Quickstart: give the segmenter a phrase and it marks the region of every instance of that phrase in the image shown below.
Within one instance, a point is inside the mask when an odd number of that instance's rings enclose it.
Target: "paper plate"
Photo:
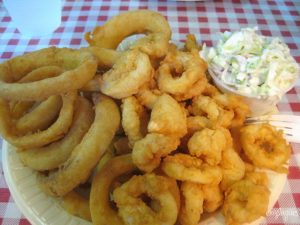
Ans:
[[[55,225],[59,224],[68,225],[90,225],[92,224],[79,218],[71,215],[64,210],[59,204],[59,200],[44,194],[40,189],[37,183],[36,176],[36,172],[29,168],[24,166],[19,159],[19,158],[12,146],[3,141],[2,150],[2,156],[4,175],[12,196],[21,211],[30,222],[33,225]],[[269,211],[272,209],[279,196],[282,191],[288,176],[285,174],[280,174],[269,171],[268,172],[271,193],[269,205]],[[202,218],[200,225],[224,225],[224,219],[221,213],[217,212],[205,218]],[[263,217],[250,224],[259,224],[263,219]]]

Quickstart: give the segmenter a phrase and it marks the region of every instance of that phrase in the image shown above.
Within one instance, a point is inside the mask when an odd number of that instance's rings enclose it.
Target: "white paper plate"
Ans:
[[[36,172],[24,166],[20,161],[17,154],[12,147],[3,140],[2,155],[4,175],[12,196],[23,214],[33,225],[55,225],[59,224],[64,225],[90,225],[90,223],[67,213],[59,204],[58,199],[56,199],[46,195],[39,189],[36,178]],[[271,193],[269,205],[269,210],[271,210],[283,189],[283,188],[287,179],[287,174],[280,174],[272,172],[268,172]],[[222,213],[218,212],[203,220],[200,224],[203,225],[224,225],[224,219]],[[264,219],[261,218],[251,224],[257,224]]]

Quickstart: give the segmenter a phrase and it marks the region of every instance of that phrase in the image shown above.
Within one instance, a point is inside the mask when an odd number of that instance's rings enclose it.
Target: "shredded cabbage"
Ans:
[[[271,96],[275,95],[282,96],[300,74],[299,66],[295,60],[291,55],[288,46],[283,41],[278,38],[271,38],[256,34],[257,28],[245,28],[240,31],[234,32],[225,32],[221,34],[221,38],[216,47],[208,48],[204,45],[203,49],[200,54],[208,63],[210,69],[226,84],[236,89],[238,92],[258,96]]]

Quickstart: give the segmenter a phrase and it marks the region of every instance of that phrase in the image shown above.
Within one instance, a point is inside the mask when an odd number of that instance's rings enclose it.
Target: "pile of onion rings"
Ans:
[[[287,172],[286,166],[291,150],[283,135],[269,124],[244,126],[245,119],[249,114],[249,107],[240,97],[220,92],[210,81],[206,63],[199,55],[200,46],[193,35],[189,34],[183,48],[171,43],[171,28],[163,15],[147,10],[137,10],[118,15],[84,36],[90,46],[79,49],[58,48],[52,47],[16,57],[0,64],[0,133],[6,141],[15,146],[21,160],[27,166],[38,171],[38,182],[44,192],[61,200],[61,206],[70,213],[98,225],[117,224],[124,225],[172,225],[177,223],[183,225],[198,225],[203,215],[222,209],[226,224],[239,224],[253,221],[266,214],[270,194],[266,173],[255,173],[255,168],[266,168],[279,172]],[[134,34],[146,34],[134,42],[127,50],[119,51],[118,46],[125,38]]]

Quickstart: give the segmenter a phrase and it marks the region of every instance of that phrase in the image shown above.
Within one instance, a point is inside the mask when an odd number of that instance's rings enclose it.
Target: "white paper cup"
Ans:
[[[61,22],[61,17],[62,5],[61,0],[4,0],[4,4],[12,20],[16,27],[21,33],[23,35],[30,37],[37,37],[46,35],[51,34],[54,30],[58,28]]]
[[[216,86],[224,93],[231,93],[242,97],[244,100],[249,106],[251,112],[251,116],[258,116],[273,113],[276,111],[276,104],[282,99],[278,96],[265,96],[267,97],[249,95],[242,93],[239,92],[233,88],[223,83],[213,71],[209,69],[209,72]],[[290,87],[286,89],[285,93],[289,91],[294,85],[294,82]]]

